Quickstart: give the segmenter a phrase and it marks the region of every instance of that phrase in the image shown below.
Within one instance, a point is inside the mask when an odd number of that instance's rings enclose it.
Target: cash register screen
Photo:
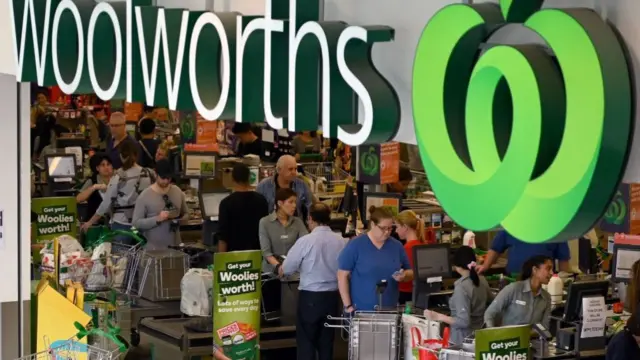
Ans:
[[[415,265],[414,266],[417,270],[418,278],[423,279],[440,276],[449,277],[451,272],[451,267],[449,259],[449,247],[434,245],[424,245],[417,249],[414,260]]]
[[[616,246],[614,253],[615,257],[615,269],[614,278],[619,281],[630,280],[631,276],[631,269],[633,265],[636,261],[640,260],[640,247],[632,246]]]
[[[48,173],[49,177],[56,178],[64,178],[68,177],[71,178],[75,177],[76,172],[75,165],[75,155],[71,154],[63,156],[56,156],[48,157],[47,160]]]
[[[219,206],[223,199],[227,197],[231,193],[227,192],[219,192],[217,193],[205,193],[201,195],[201,200],[202,202],[201,207],[201,211],[204,218],[213,218],[213,220],[217,220],[219,215]]]

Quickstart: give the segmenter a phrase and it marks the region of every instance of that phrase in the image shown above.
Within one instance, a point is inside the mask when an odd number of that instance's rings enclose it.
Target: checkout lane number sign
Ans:
[[[577,238],[591,228],[607,209],[626,168],[634,121],[633,95],[629,65],[623,44],[613,28],[590,9],[541,9],[543,0],[500,0],[499,4],[456,4],[444,7],[431,18],[421,36],[415,57],[413,79],[413,104],[415,128],[422,162],[438,200],[451,218],[465,228],[480,231],[501,225],[515,237],[531,243]],[[535,45],[495,45],[477,57],[478,50],[496,30],[508,23],[520,23],[540,36],[554,55],[554,59],[543,47]]]

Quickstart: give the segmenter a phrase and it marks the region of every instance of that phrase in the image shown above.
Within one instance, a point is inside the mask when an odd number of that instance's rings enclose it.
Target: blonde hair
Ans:
[[[396,217],[396,222],[401,225],[406,226],[415,231],[418,239],[421,243],[425,243],[425,228],[424,223],[417,215],[414,211],[410,210],[406,210],[399,213]]]

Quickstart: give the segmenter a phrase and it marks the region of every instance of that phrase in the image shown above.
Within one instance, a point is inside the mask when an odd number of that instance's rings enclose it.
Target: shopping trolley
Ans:
[[[100,342],[100,346],[84,344],[76,337],[64,341],[51,344],[45,336],[45,342],[47,350],[32,354],[16,359],[17,360],[77,360],[81,359],[92,360],[116,360],[126,353],[127,349],[115,343],[108,341]]]
[[[323,162],[319,163],[305,163],[301,165],[301,172],[313,182],[313,190],[316,195],[324,197],[332,197],[330,196],[342,197],[346,188],[347,182],[349,175],[348,173],[331,162]]]

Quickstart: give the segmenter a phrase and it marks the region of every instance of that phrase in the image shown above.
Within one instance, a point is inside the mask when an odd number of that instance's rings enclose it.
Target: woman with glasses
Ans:
[[[141,193],[136,202],[133,214],[133,226],[143,233],[148,242],[147,249],[166,249],[170,246],[180,245],[181,241],[179,229],[179,223],[181,219],[188,215],[188,211],[185,195],[178,186],[172,184],[173,173],[170,162],[166,160],[161,160],[156,163],[156,182]]]
[[[363,311],[374,311],[380,304],[383,308],[397,306],[399,298],[398,283],[410,281],[414,278],[407,255],[402,245],[397,239],[390,237],[394,222],[394,216],[390,209],[383,207],[371,207],[369,216],[370,230],[365,234],[359,236],[349,241],[338,260],[339,265],[338,278],[339,289],[346,313],[351,313],[356,310]],[[379,305],[379,292],[383,294]]]

